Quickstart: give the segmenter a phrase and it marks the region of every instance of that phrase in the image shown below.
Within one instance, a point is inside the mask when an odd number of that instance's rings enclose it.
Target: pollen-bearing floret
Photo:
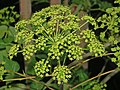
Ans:
[[[69,78],[71,78],[71,72],[68,68],[67,66],[56,66],[54,69],[53,74],[52,72],[53,80],[57,80],[59,85],[60,83],[61,85],[61,82],[67,83]]]

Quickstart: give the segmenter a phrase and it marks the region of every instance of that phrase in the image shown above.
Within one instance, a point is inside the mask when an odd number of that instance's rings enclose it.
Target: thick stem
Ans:
[[[50,0],[50,5],[52,5],[61,4],[61,0]]]
[[[87,80],[79,84],[78,84],[69,90],[73,90],[78,87],[90,81],[102,76],[116,71],[116,69],[112,70],[111,70],[101,74],[98,74],[98,75]]]
[[[64,5],[67,6],[68,6],[68,4],[69,0],[64,0]]]
[[[20,15],[21,19],[26,19],[30,18],[32,10],[31,7],[31,0],[20,0]]]
[[[60,84],[60,90],[63,90],[63,84]]]
[[[120,71],[117,67],[116,69],[117,70],[107,75],[107,76],[100,82],[105,83],[111,79],[111,77],[112,77]]]

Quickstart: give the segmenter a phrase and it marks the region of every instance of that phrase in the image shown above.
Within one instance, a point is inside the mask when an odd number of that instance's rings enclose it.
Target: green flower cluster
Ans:
[[[79,27],[79,23],[78,23],[80,19],[76,16],[71,14],[71,12],[69,8],[65,6],[59,5],[55,5],[51,6],[47,8],[43,9],[39,12],[34,13],[30,21],[29,20],[30,26],[31,24],[33,29],[34,27],[34,30],[39,30],[41,27],[41,32],[43,31],[47,33],[49,35],[50,35],[54,34],[58,32],[58,33],[62,32],[64,35],[66,30],[68,32],[69,29],[69,32],[72,31],[81,29]]]
[[[76,34],[68,34],[68,35],[64,37],[63,35],[58,34],[56,39],[56,37],[52,38],[54,39],[54,43],[52,43],[52,45],[49,49],[50,53],[49,51],[48,56],[52,58],[52,59],[56,59],[59,60],[62,55],[63,57],[63,54],[67,53],[67,58],[68,56],[69,60],[78,60],[82,59],[82,56],[83,52],[82,48],[79,47],[81,46],[77,46],[80,44],[80,36]]]
[[[77,47],[77,51],[75,51],[75,53],[70,50],[71,48],[75,50],[76,50],[76,47],[72,45],[78,45],[80,42],[80,37],[74,33],[80,29],[79,26],[79,18],[71,14],[69,8],[61,5],[54,5],[50,7],[44,9],[39,12],[34,13],[30,20],[27,21],[23,20],[17,23],[15,27],[18,31],[18,33],[16,36],[15,42],[22,44],[23,47],[21,48],[24,53],[23,54],[29,56],[24,56],[27,57],[28,57],[29,60],[31,55],[33,55],[31,51],[30,54],[30,56],[26,53],[30,52],[26,50],[29,50],[27,49],[26,48],[31,45],[35,47],[36,50],[44,50],[46,47],[49,51],[48,56],[49,56],[53,59],[60,59],[60,55],[61,56],[66,52],[73,55],[70,56],[74,56],[74,59],[78,59],[79,55],[81,59],[82,52],[81,48]],[[77,54],[77,56],[74,55]],[[71,57],[70,58],[71,60]]]
[[[19,45],[16,44],[14,45],[10,48],[9,55],[10,59],[12,59],[14,55],[17,55],[19,49]]]
[[[61,82],[67,83],[69,78],[71,78],[71,72],[68,68],[67,66],[56,66],[54,69],[53,74],[52,72],[53,80],[57,80],[59,85],[60,84],[63,83]]]
[[[114,39],[119,38],[119,33],[120,33],[119,29],[120,29],[119,27],[120,21],[119,15],[120,11],[120,7],[118,6],[119,7],[114,7],[108,8],[106,9],[106,13],[101,16],[97,19],[96,20],[90,16],[84,16],[83,18],[85,21],[86,19],[88,23],[89,22],[92,26],[93,24],[93,28],[96,30],[104,29],[103,30],[105,31],[100,32],[100,35],[98,37],[100,36],[101,41],[103,41],[105,43],[109,42],[112,43],[117,43],[117,40],[115,40],[114,42],[113,37]],[[116,3],[120,4],[119,0],[115,0],[114,4],[115,3]]]
[[[11,7],[6,7],[2,9],[0,9],[0,25],[5,25],[10,26],[10,24],[14,23],[16,19],[18,19],[20,15],[15,11],[14,10],[15,7],[13,6],[9,6]]]
[[[36,63],[34,67],[36,75],[40,77],[42,77],[48,75],[50,64],[49,66],[49,62],[52,62],[52,65],[54,61],[47,61],[48,59],[51,60],[58,60],[54,62],[61,62],[59,63],[54,63],[57,64],[54,71],[53,72],[53,77],[58,80],[59,85],[62,79],[63,82],[67,82],[70,77],[71,77],[71,73],[67,66],[60,66],[60,63],[64,63],[66,58],[69,58],[69,60],[78,60],[82,59],[83,50],[82,49],[80,46],[80,43],[81,39],[80,35],[76,34],[80,29],[79,23],[80,19],[76,16],[71,14],[70,8],[65,6],[59,5],[53,5],[38,12],[34,13],[30,20],[23,20],[18,22],[15,27],[17,30],[17,34],[15,40],[15,42],[19,44],[20,50],[15,51],[15,49],[13,50],[10,49],[10,53],[11,58],[16,54],[11,52],[22,52],[23,55],[25,60],[30,60],[33,55],[40,52],[46,52],[43,54],[47,54],[47,60],[43,59]],[[62,58],[65,57],[65,59]],[[58,71],[57,69],[58,67]]]
[[[18,22],[15,26],[17,32],[24,30],[28,29],[27,28],[26,25],[27,27],[28,21],[24,20],[22,20]]]
[[[81,33],[82,37],[83,38],[84,38],[86,43],[89,43],[87,45],[87,49],[88,47],[91,53],[92,51],[95,55],[96,56],[100,56],[98,55],[102,56],[104,54],[105,50],[104,45],[100,43],[100,42],[96,37],[93,31],[87,30],[85,30]]]
[[[37,39],[35,39],[35,48],[39,50],[44,50],[46,46],[48,40],[49,39],[43,36],[41,36]]]
[[[34,53],[36,53],[37,50],[35,49],[35,45],[30,44],[26,46],[25,46],[22,51],[23,56],[24,54],[24,59],[26,60],[30,60]]]
[[[82,49],[79,45],[80,45],[80,39],[81,41],[80,35],[74,34],[76,33],[72,34],[73,33],[69,34],[66,38],[65,43],[66,41],[65,47],[67,47],[66,51],[65,49],[66,53],[68,53],[68,58],[71,60],[78,60],[82,59],[83,50]]]
[[[51,66],[49,63],[49,61],[44,59],[41,59],[38,63],[37,61],[34,67],[35,72],[37,76],[43,78],[44,76],[48,76],[49,75],[48,71],[49,73],[49,69]]]
[[[90,90],[106,90],[105,87],[106,89],[107,85],[99,82],[95,80],[91,82],[90,85],[91,87],[92,85],[92,89]]]
[[[78,60],[82,59],[82,56],[83,52],[82,48],[80,48],[80,46],[71,45],[71,47],[70,45],[66,51],[68,54],[68,58],[71,60]]]
[[[114,7],[106,9],[107,14],[105,14],[98,18],[97,21],[99,23],[101,23],[100,28],[101,28],[107,27],[107,31],[108,29],[112,35],[114,33],[115,34],[119,32],[119,28],[118,25],[120,22],[119,16],[116,14],[120,13],[120,7]]]
[[[97,23],[95,19],[93,17],[89,16],[85,15],[87,16],[83,16],[82,19],[83,20],[87,21],[88,22],[93,26],[94,26],[94,30],[97,30],[95,29],[99,28]]]
[[[31,42],[33,39],[34,33],[31,31],[25,30],[23,30],[17,34],[15,40],[15,42],[19,42],[18,43],[26,45],[27,44],[31,43]]]
[[[95,19],[90,17],[91,16],[86,16],[82,19],[86,20],[95,27],[93,28],[97,28],[94,30],[99,30],[101,29],[105,31],[100,32],[100,35],[98,35],[98,38],[102,39],[100,40],[105,44],[105,48],[106,46],[107,48],[108,46],[107,51],[110,45],[110,48],[112,45],[111,51],[114,52],[114,56],[116,56],[111,58],[112,62],[115,62],[118,66],[119,68],[120,66],[120,56],[119,52],[120,54],[119,44],[120,40],[119,42],[120,38],[120,29],[119,31],[120,27],[119,28],[120,20],[120,15],[119,17],[120,9],[120,0],[115,0],[114,4],[115,3],[116,4],[117,2],[118,6],[117,7],[113,7],[109,8],[106,9],[106,13],[101,16],[96,20]],[[97,51],[94,52],[97,52],[98,51],[98,49],[97,46],[101,48],[100,50],[99,48],[99,51],[103,53],[104,51],[104,49],[102,50],[103,45],[102,44],[100,45],[97,40],[97,43],[96,40],[95,40],[90,42],[90,40],[86,40],[86,42],[88,42],[92,44],[89,44],[90,49],[91,47],[90,51],[94,51],[93,49],[96,49]],[[84,35],[82,36],[86,38]],[[100,53],[99,53],[100,55],[102,54]],[[97,53],[96,56],[98,55]],[[90,39],[92,39],[91,37]],[[91,42],[95,42],[93,43]],[[96,42],[96,46],[95,44]],[[113,47],[114,45],[115,47]]]
[[[120,0],[115,0],[115,3],[119,3],[120,5]]]
[[[111,48],[111,51],[115,52],[114,55],[116,57],[112,58],[111,57],[112,62],[115,62],[118,66],[119,68],[120,66],[120,47],[118,45],[117,47]]]
[[[0,80],[3,80],[3,76],[6,71],[3,65],[4,65],[4,63],[3,61],[0,65]]]

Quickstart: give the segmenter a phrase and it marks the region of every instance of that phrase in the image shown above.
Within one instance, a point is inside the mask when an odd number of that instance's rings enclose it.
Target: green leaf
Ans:
[[[118,42],[118,40],[114,40],[114,44],[117,44]]]
[[[0,50],[2,50],[6,48],[5,43],[4,42],[0,40]]]
[[[99,7],[100,8],[105,10],[106,9],[112,7],[112,4],[106,1],[102,1],[98,3]]]
[[[50,87],[53,87],[55,90],[58,90],[59,88],[57,84],[49,84]],[[64,89],[64,90],[68,90],[68,89]],[[64,84],[64,85],[66,85]],[[64,86],[64,87],[66,87]]]
[[[111,48],[111,51],[116,51],[116,50],[115,46],[114,48]]]
[[[6,49],[2,50],[0,50],[0,55],[6,57],[8,56],[8,52],[7,54]]]
[[[5,68],[6,70],[10,70],[15,72],[19,70],[20,68],[19,64],[17,62],[10,60],[6,58],[5,59]]]
[[[15,27],[10,26],[9,29],[12,35],[15,35],[16,34],[16,30]]]
[[[115,40],[114,36],[110,36],[109,39],[110,42]]]
[[[15,7],[16,6],[11,6],[10,8],[12,11]]]
[[[32,83],[30,86],[31,90],[43,90],[44,85],[39,83],[33,82]]]
[[[115,27],[114,30],[115,33],[118,33],[119,32],[119,28],[117,27]]]
[[[120,54],[119,52],[115,52],[114,54],[117,58]]]
[[[7,30],[9,28],[5,25],[1,25],[0,28],[0,38],[2,38]]]
[[[35,72],[33,66],[35,65],[36,61],[36,60],[33,56],[32,59],[30,63],[28,64],[27,68],[27,72],[26,73],[28,74],[35,75]]]
[[[8,85],[0,87],[0,90],[6,90],[7,86]]]
[[[15,39],[11,36],[8,36],[8,37],[3,39],[4,42],[6,43],[10,43]]]
[[[12,86],[12,90],[26,90],[26,85],[21,83],[17,83],[19,84],[16,84]]]
[[[43,59],[43,58],[46,59],[47,57],[47,55],[43,54],[38,54],[34,56],[38,57],[36,58]]]
[[[116,58],[111,58],[112,62],[116,62]]]
[[[19,83],[17,84],[11,85],[8,87],[9,86],[4,86],[0,88],[0,90],[26,90],[26,86],[23,84]]]
[[[11,23],[15,22],[15,19],[12,17],[9,18],[9,19]]]
[[[0,19],[2,19],[2,14],[0,14]]]
[[[21,16],[18,14],[17,13],[15,17],[18,18]]]
[[[15,74],[10,72],[6,74],[5,79],[9,79],[14,78]]]

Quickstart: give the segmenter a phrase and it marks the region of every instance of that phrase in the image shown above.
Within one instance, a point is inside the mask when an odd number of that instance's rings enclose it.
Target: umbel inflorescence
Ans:
[[[95,35],[92,31],[88,30],[82,32],[80,29],[79,23],[80,19],[76,16],[71,14],[70,8],[65,6],[59,5],[55,5],[51,6],[33,14],[31,18],[28,20],[23,20],[18,22],[15,27],[17,31],[16,30],[17,34],[15,40],[16,44],[10,49],[9,54],[10,59],[12,59],[14,55],[17,55],[17,53],[22,52],[23,55],[25,60],[28,61],[32,60],[32,57],[35,57],[35,54],[39,52],[46,52],[43,54],[46,54],[47,58],[43,58],[38,61],[38,63],[36,60],[36,63],[34,67],[36,75],[40,77],[48,76],[49,75],[53,76],[53,79],[58,81],[58,85],[59,84],[62,82],[68,82],[68,79],[71,78],[71,72],[69,68],[65,65],[65,62],[68,60],[80,60],[84,57],[82,57],[85,52],[85,50],[91,50],[89,51],[93,53],[93,55],[98,56],[98,55],[102,56],[104,52],[104,47],[100,42],[95,36]],[[86,44],[87,45],[83,48],[80,47],[81,40],[85,40]],[[75,33],[79,31],[81,34]]]

